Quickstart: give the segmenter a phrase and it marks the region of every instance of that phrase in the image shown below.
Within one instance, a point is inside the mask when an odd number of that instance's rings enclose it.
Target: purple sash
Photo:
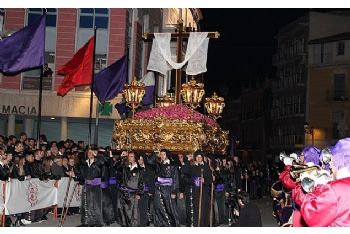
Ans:
[[[139,190],[138,189],[134,189],[123,186],[121,186],[120,189],[125,192],[131,193],[135,193]]]
[[[173,184],[173,180],[172,178],[162,177],[158,177],[156,183],[156,185],[163,186],[172,186]]]
[[[112,185],[116,185],[117,183],[116,178],[114,177],[110,177],[109,180],[109,184]]]
[[[85,183],[86,185],[90,185],[95,186],[101,185],[101,178],[95,178],[92,180],[86,180]]]
[[[224,184],[216,184],[215,187],[215,191],[218,192],[223,192],[225,187],[224,188]]]
[[[109,185],[109,181],[103,181],[102,180],[101,185],[100,187],[104,189],[108,187]]]
[[[201,181],[201,177],[194,177],[194,184],[196,187],[200,187]]]
[[[144,186],[144,192],[149,192],[150,190],[149,186],[145,185]]]

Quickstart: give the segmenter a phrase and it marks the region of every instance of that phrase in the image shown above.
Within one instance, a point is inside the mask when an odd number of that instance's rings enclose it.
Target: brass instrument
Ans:
[[[321,160],[323,164],[329,164],[331,162],[333,155],[330,150],[329,148],[326,148],[322,150],[321,153]]]
[[[306,175],[302,175],[301,178],[301,185],[304,191],[308,193],[313,191],[314,187],[319,184],[326,184],[330,181],[332,181],[332,177],[329,173],[328,171],[322,170],[318,170],[317,173],[311,173]]]
[[[320,167],[318,166],[307,167],[305,164],[306,168],[296,169],[295,170],[291,169],[290,173],[292,177],[292,178],[297,179],[295,178],[299,178],[302,173],[316,171],[320,170]]]
[[[300,163],[297,163],[295,161],[291,167],[291,170],[295,170],[304,169],[308,168],[308,166],[304,164]]]

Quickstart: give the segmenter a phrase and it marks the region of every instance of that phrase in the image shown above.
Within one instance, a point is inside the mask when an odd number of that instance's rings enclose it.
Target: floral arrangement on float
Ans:
[[[208,125],[214,127],[218,127],[218,126],[217,122],[209,117],[202,114],[198,112],[193,110],[186,106],[177,104],[178,105],[173,105],[164,107],[154,108],[144,111],[136,113],[135,115],[135,119],[152,120],[150,119],[162,118],[170,120],[188,120],[197,122],[201,122],[203,121]]]

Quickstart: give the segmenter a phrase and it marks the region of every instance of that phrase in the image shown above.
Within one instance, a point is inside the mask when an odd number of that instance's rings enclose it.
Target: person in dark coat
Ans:
[[[156,176],[154,200],[154,207],[155,211],[154,224],[155,226],[164,227],[174,227],[179,226],[179,221],[176,206],[176,195],[178,192],[179,187],[178,176],[178,170],[174,162],[170,160],[170,152],[165,149],[160,151],[159,158],[161,162],[157,162],[156,155],[152,155],[152,157],[150,157],[149,164],[156,166]]]
[[[177,155],[178,159],[177,162],[179,177],[179,192],[177,195],[177,207],[180,225],[186,225],[186,216],[187,218],[186,211],[186,205],[185,198],[184,194],[185,194],[186,181],[186,177],[183,171],[183,166],[184,168],[187,160],[187,159],[183,154],[179,154]]]
[[[10,175],[10,169],[8,165],[9,164],[9,160],[8,160],[6,155],[0,155],[0,181],[7,181],[9,179]]]
[[[107,155],[105,150],[103,149],[99,149],[97,156],[98,160],[104,165],[102,168],[101,182],[102,196],[102,205],[103,219],[106,226],[110,226],[111,223],[114,223],[115,219],[115,214],[113,208],[112,199],[112,195],[110,192],[109,186],[110,174],[109,165],[111,164],[109,155]]]
[[[81,220],[82,226],[103,226],[104,224],[103,220],[102,205],[102,198],[101,179],[104,163],[100,161],[96,158],[97,152],[98,151],[90,149],[87,154],[88,158],[81,168],[81,179],[84,183],[81,202]]]
[[[144,192],[140,199],[139,204],[139,226],[143,227],[145,226],[149,226],[151,221],[151,212],[153,215],[154,211],[150,209],[152,209],[151,205],[153,199],[154,189],[155,173],[154,169],[155,168],[150,165],[145,163],[145,161],[144,157],[148,157],[146,156],[140,156],[138,161],[140,167],[143,172]]]
[[[210,195],[209,197],[210,191],[209,187],[212,182],[212,173],[210,168],[208,164],[203,162],[204,153],[200,151],[196,151],[194,154],[195,161],[194,164],[184,169],[185,174],[189,175],[191,184],[189,196],[185,198],[193,202],[190,202],[190,209],[190,217],[189,219],[191,222],[190,226],[199,227],[197,226],[204,227],[208,227],[209,225]],[[200,198],[200,187],[202,183],[202,197],[201,204],[199,204]],[[201,220],[199,224],[199,205],[201,205]],[[201,180],[201,175],[204,177]]]
[[[136,156],[133,152],[129,152],[128,157],[128,164],[123,167],[123,175],[120,188],[120,198],[119,200],[122,213],[122,226],[131,227],[129,226],[135,227],[139,225],[138,220],[139,222],[139,201],[144,192],[143,175],[143,170],[138,165]]]
[[[52,166],[51,167],[51,179],[58,180],[62,178],[60,177],[64,177],[66,176],[65,171],[63,167],[62,161],[62,157],[58,156],[54,159],[54,162]]]
[[[236,223],[231,226],[240,227],[262,227],[261,214],[259,208],[254,204],[250,203],[249,194],[244,191],[240,191],[238,194],[238,203],[240,207],[239,212],[237,209],[235,212],[238,217],[238,219]]]

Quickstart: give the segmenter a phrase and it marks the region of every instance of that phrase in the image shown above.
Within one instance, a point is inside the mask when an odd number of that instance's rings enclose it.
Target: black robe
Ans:
[[[120,199],[119,199],[121,210],[122,217],[121,224],[122,226],[131,227],[129,226],[135,227],[139,225],[139,201],[136,197],[137,195],[140,196],[143,194],[144,187],[143,180],[143,170],[136,163],[136,166],[132,167],[128,165],[123,167],[123,173],[122,182],[120,188]]]
[[[177,198],[177,207],[179,219],[180,224],[182,225],[186,225],[186,220],[187,216],[186,211],[186,198],[185,194],[186,190],[186,176],[183,170],[186,166],[186,163],[182,164],[179,162],[178,168],[179,178],[179,191],[178,195],[182,193],[185,196],[181,199],[180,200],[179,196]]]
[[[139,226],[144,227],[149,225],[151,221],[151,212],[153,215],[154,211],[155,210],[152,211],[153,206],[153,202],[154,186],[155,175],[154,168],[150,165],[146,164],[143,168],[142,166],[141,168],[143,172],[144,188],[144,192],[139,202]]]
[[[191,207],[191,220],[193,221],[190,226],[199,227],[197,226],[205,227],[209,227],[210,204],[210,186],[212,182],[212,173],[208,165],[205,162],[204,164],[192,165],[190,166],[190,170],[189,172],[191,180],[191,189],[189,198],[192,202]],[[202,191],[201,214],[201,221],[199,225],[199,211],[200,189],[200,183],[197,182],[201,176],[201,171],[203,168],[203,174],[204,182],[202,185]]]
[[[81,176],[85,181],[83,189],[82,197],[81,202],[82,200],[81,207],[81,221],[82,225],[87,226],[103,226],[104,222],[103,221],[102,202],[102,198],[101,179],[104,163],[96,159],[95,159],[93,163],[89,167],[87,162],[84,163],[81,168]]]
[[[156,178],[154,200],[154,207],[155,211],[154,224],[155,226],[164,227],[173,227],[180,226],[176,207],[176,199],[171,198],[171,194],[177,194],[179,189],[178,174],[178,170],[176,166],[173,162],[169,160],[168,163],[164,163],[156,162],[155,157],[152,158],[153,165],[156,165]]]
[[[215,180],[214,185],[215,209],[214,207],[215,213],[215,224],[218,225],[226,223],[228,220],[226,214],[226,208],[225,204],[226,198],[225,200],[225,195],[227,184],[227,177],[226,172],[227,171],[218,169],[214,171]]]
[[[113,211],[113,216],[112,214],[113,220],[112,224],[113,223],[119,219],[117,219],[118,215],[117,203],[118,197],[118,188],[119,184],[117,178],[117,176],[118,162],[112,159],[111,158],[108,165],[109,175],[109,181],[108,192],[111,199],[111,204]]]
[[[104,223],[108,225],[114,222],[115,218],[114,216],[114,212],[112,202],[112,200],[109,188],[109,181],[110,177],[109,166],[110,162],[108,157],[100,156],[99,155],[98,160],[103,164],[101,178],[102,199],[102,209],[103,219]]]

